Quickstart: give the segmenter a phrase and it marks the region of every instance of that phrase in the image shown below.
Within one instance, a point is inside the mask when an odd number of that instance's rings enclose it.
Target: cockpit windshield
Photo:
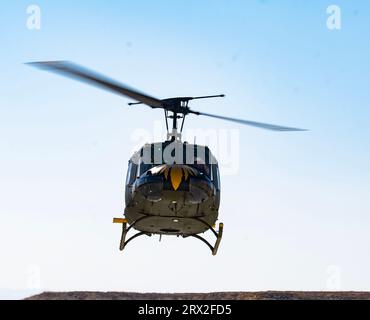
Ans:
[[[183,143],[167,141],[163,143],[147,144],[130,160],[137,163],[137,174],[140,176],[152,168],[160,165],[167,164],[171,165],[175,164],[182,165],[187,165],[197,169],[212,180],[215,184],[219,185],[219,178],[217,161],[210,151],[208,147]]]
[[[140,166],[140,175],[144,174],[146,172],[155,166],[154,164],[146,164],[143,162],[141,162],[139,168]]]

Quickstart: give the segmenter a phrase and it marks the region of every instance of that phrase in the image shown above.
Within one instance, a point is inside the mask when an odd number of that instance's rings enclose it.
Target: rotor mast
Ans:
[[[165,116],[167,132],[167,139],[175,141],[176,140],[181,140],[181,136],[184,128],[185,120],[187,115],[192,112],[189,107],[189,101],[194,100],[204,99],[225,97],[225,95],[218,95],[195,97],[186,97],[172,98],[163,100],[165,107]],[[173,130],[169,131],[169,119],[173,120],[172,121],[172,129]],[[182,119],[180,130],[178,120]],[[169,112],[173,113],[169,116]]]

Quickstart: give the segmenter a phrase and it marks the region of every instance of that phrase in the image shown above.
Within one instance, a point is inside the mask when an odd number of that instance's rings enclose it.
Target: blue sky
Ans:
[[[0,288],[27,289],[29,265],[40,267],[42,289],[57,290],[199,291],[288,289],[303,290],[323,290],[327,288],[329,266],[336,266],[340,273],[340,288],[344,290],[370,290],[369,228],[370,154],[369,148],[370,84],[370,4],[366,1],[234,1],[94,1],[36,1],[42,12],[42,30],[32,31],[26,28],[28,1],[2,1],[0,12],[1,67],[0,144],[2,152],[0,171],[0,217],[2,252]],[[203,246],[192,240],[165,239],[161,244],[152,239],[140,239],[123,255],[117,251],[120,229],[110,224],[112,217],[123,211],[123,186],[126,168],[134,143],[130,137],[135,130],[146,129],[151,132],[155,122],[163,120],[162,114],[144,107],[127,108],[127,100],[66,79],[26,67],[23,63],[37,60],[71,60],[104,73],[160,98],[183,95],[227,94],[226,99],[193,103],[194,109],[278,124],[308,128],[310,132],[277,134],[211,119],[191,118],[186,128],[238,129],[242,166],[237,174],[222,176],[223,190],[220,218],[225,224],[225,234],[219,256],[212,258]],[[342,30],[331,31],[326,28],[326,8],[332,4],[340,6],[342,13]]]

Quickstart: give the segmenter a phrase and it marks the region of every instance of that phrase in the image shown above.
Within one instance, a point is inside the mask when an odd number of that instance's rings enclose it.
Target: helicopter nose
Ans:
[[[161,177],[157,177],[149,175],[149,176],[139,179],[138,182],[136,186],[137,190],[141,193],[144,198],[152,202],[158,202],[162,200],[164,186],[163,188],[163,180]]]
[[[203,178],[191,178],[189,182],[189,193],[188,191],[185,198],[185,202],[187,202],[191,204],[199,204],[205,201],[209,198],[215,195],[216,191],[214,186],[210,180]]]

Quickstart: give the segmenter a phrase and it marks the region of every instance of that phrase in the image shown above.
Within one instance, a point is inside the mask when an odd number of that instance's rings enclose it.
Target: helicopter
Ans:
[[[240,124],[275,131],[307,131],[304,129],[282,126],[223,116],[192,110],[189,106],[190,101],[225,97],[225,94],[194,97],[180,97],[161,99],[156,98],[95,72],[68,61],[47,61],[27,63],[32,66],[68,77],[134,100],[129,106],[143,105],[164,111],[165,120],[167,131],[167,139],[162,142],[146,144],[129,159],[125,188],[125,208],[123,217],[113,219],[113,223],[122,225],[121,239],[119,248],[122,252],[130,242],[141,236],[174,236],[186,238],[192,237],[201,241],[209,247],[213,255],[217,254],[223,234],[224,224],[220,223],[217,231],[216,226],[219,216],[221,193],[220,173],[218,163],[208,146],[187,143],[182,141],[182,134],[186,117],[190,115],[203,116],[234,122]],[[212,244],[202,236],[207,231],[211,231],[215,237],[215,243]],[[128,234],[133,230],[137,232],[128,238]]]

